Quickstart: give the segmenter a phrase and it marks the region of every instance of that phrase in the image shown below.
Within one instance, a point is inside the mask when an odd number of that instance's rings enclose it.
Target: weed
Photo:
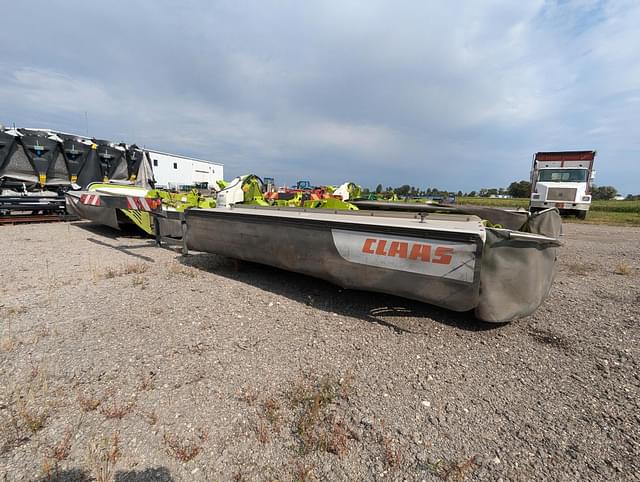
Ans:
[[[100,443],[95,443],[89,447],[88,456],[89,462],[91,466],[94,477],[97,482],[109,482],[114,478],[115,466],[121,454],[119,446],[119,434],[115,433],[111,438],[103,438]]]
[[[11,334],[11,320],[7,319],[5,323],[6,325],[3,335],[0,339],[0,351],[5,352],[9,352],[14,350],[19,343],[17,338]],[[8,310],[3,308],[2,308],[4,310]]]
[[[104,271],[103,276],[104,278],[109,279],[117,277],[122,275],[119,268],[115,267],[106,267]]]
[[[63,437],[58,443],[51,447],[49,456],[55,460],[56,462],[60,462],[67,459],[70,453],[71,447],[71,441],[73,433],[70,429],[66,429]]]
[[[268,428],[266,424],[263,420],[259,419],[256,423],[254,428],[256,435],[257,440],[262,444],[266,444],[269,440],[269,432]]]
[[[348,442],[351,436],[344,423],[339,421],[333,423],[329,432],[329,437],[327,441],[327,451],[332,453],[340,457],[342,457],[348,453]]]
[[[124,267],[124,271],[123,269],[124,274],[141,274],[147,272],[149,268],[149,266],[147,263],[139,262],[138,263],[134,263],[128,264]]]
[[[239,390],[236,394],[237,398],[242,401],[249,405],[253,405],[257,401],[258,397],[258,392],[254,389],[249,387],[249,388]]]
[[[101,403],[100,409],[100,413],[108,419],[121,419],[132,411],[135,405],[135,400],[130,402],[120,402],[114,399],[107,403]]]
[[[45,456],[43,460],[41,470],[44,477],[40,480],[45,480],[48,482],[57,481],[59,478],[59,468],[55,461]]]
[[[348,394],[334,377],[326,375],[314,382],[306,378],[301,379],[288,394],[289,401],[293,409],[297,411],[295,423],[295,432],[298,438],[301,454],[307,454],[316,450],[328,451],[337,455],[344,455],[348,450],[349,433],[342,422],[336,422],[334,418],[329,412],[328,407],[339,399],[344,399]]]
[[[135,286],[144,286],[146,279],[144,276],[134,276],[132,279],[132,285]]]
[[[314,479],[313,470],[314,472],[314,466],[308,466],[304,464],[299,462],[294,466],[293,473],[293,480],[296,482],[306,482]]]
[[[386,435],[380,435],[380,442],[383,450],[383,454],[384,460],[387,465],[392,468],[396,468],[400,466],[403,460],[402,453],[399,448],[396,444],[393,439]]]
[[[23,422],[32,434],[35,434],[44,428],[46,422],[49,416],[47,410],[42,410],[38,411],[36,410],[32,411],[27,408],[25,404],[19,408],[18,413]]]
[[[10,352],[14,350],[18,345],[19,343],[17,338],[13,336],[9,335],[10,336],[3,336],[0,340],[0,351],[5,352]]]
[[[231,477],[232,482],[242,482],[246,480],[244,475],[241,469],[237,469],[239,470],[237,471],[232,474],[232,479]]]
[[[182,439],[175,435],[171,435],[166,433],[164,435],[164,442],[167,448],[167,453],[181,462],[187,462],[195,458],[203,449],[201,442],[206,439],[206,434],[199,435],[199,441],[195,441],[186,439]]]
[[[567,265],[568,271],[572,274],[584,276],[588,275],[592,273],[594,269],[594,267],[590,265],[582,263],[568,263]]]
[[[572,345],[569,339],[559,333],[546,329],[540,329],[532,326],[528,333],[538,343],[550,345],[563,350],[568,351],[572,350]]]
[[[58,480],[59,476],[59,464],[70,456],[72,432],[70,429],[66,429],[63,438],[57,443],[46,450],[44,460],[42,465],[42,469],[47,481]]]
[[[4,312],[7,317],[16,316],[16,315],[23,314],[27,312],[27,307],[22,305],[18,305],[16,306],[6,307],[2,307]]]
[[[172,262],[167,265],[167,269],[169,274],[176,275],[181,275],[186,277],[195,278],[196,276],[196,272],[194,269],[186,267],[178,263]]]
[[[33,337],[33,343],[37,343],[41,340],[47,337],[51,334],[51,331],[48,325],[44,324],[38,327],[35,331]]]
[[[147,391],[152,390],[155,386],[155,374],[152,372],[148,373],[145,373],[140,376],[140,380],[139,387],[140,390]]]
[[[626,275],[630,274],[631,270],[631,269],[627,264],[623,263],[619,263],[615,268],[614,273],[618,275]]]
[[[461,462],[448,462],[439,467],[436,473],[440,478],[444,480],[461,481],[465,479],[469,473],[473,471],[476,465],[476,457],[475,455],[470,458]]]
[[[280,432],[281,418],[281,414],[280,412],[281,408],[280,404],[275,398],[269,398],[262,403],[262,407],[264,412],[264,416],[271,425],[276,432]]]
[[[100,400],[91,396],[86,396],[79,394],[77,398],[78,403],[80,407],[83,412],[88,412],[93,411],[97,409],[101,402]]]
[[[138,413],[143,419],[147,424],[151,426],[156,424],[158,420],[158,417],[154,410],[150,411],[151,412],[139,411]]]
[[[117,266],[106,267],[103,272],[102,275],[103,278],[110,279],[130,274],[141,274],[147,272],[150,266],[147,263],[139,262],[138,263],[134,263]]]
[[[13,405],[9,404],[7,407],[7,412],[9,416],[9,423],[4,423],[0,425],[3,442],[0,448],[0,454],[6,453],[13,448],[18,447],[30,439],[30,435],[20,417],[17,411]]]

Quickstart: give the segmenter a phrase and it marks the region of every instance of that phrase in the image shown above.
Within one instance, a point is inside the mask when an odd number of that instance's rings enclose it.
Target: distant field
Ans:
[[[563,219],[567,222],[572,222],[598,224],[633,225],[640,226],[640,201],[594,201],[588,214],[586,220],[582,221],[572,216],[568,216]],[[506,199],[471,197],[459,197],[457,200],[458,204],[468,204],[507,208],[510,207],[520,207],[527,208],[529,203],[529,199],[518,198]]]

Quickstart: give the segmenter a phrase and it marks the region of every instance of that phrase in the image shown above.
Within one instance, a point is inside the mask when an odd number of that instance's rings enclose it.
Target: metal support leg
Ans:
[[[155,215],[153,215],[154,228],[155,240],[156,246],[161,246],[162,244],[162,238],[160,230],[160,225],[158,217]]]
[[[187,226],[184,213],[180,213],[180,217],[182,232],[182,254],[184,255],[188,255],[187,238]]]

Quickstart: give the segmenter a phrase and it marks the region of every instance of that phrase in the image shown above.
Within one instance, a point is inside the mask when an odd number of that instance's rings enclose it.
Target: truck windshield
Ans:
[[[539,174],[539,181],[548,182],[586,182],[588,178],[588,171],[585,169],[542,169]]]

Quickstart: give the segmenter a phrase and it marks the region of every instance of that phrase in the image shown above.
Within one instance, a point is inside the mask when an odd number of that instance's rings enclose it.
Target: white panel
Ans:
[[[394,236],[372,233],[333,229],[332,234],[334,243],[340,255],[346,260],[350,262],[389,269],[457,280],[472,283],[474,278],[476,244],[469,243]]]

